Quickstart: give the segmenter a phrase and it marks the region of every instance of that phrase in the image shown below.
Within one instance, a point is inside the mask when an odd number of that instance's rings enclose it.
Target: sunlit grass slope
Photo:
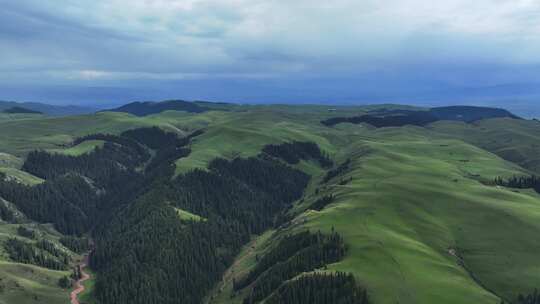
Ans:
[[[60,278],[68,274],[67,272],[62,272],[49,270],[42,268],[29,265],[0,261],[0,277],[5,286],[0,294],[0,304],[31,304],[39,303],[56,304],[64,304],[69,302],[69,291],[59,288],[57,284]]]
[[[5,174],[9,178],[28,185],[34,185],[43,182],[43,180],[20,169],[22,165],[23,161],[22,159],[9,154],[0,152],[0,172]]]
[[[4,173],[8,178],[27,185],[34,185],[42,183],[44,180],[40,178],[21,170],[14,168],[10,168],[0,167],[0,172]]]
[[[299,205],[305,208],[318,197],[331,193],[337,195],[336,202],[319,212],[308,210],[298,215],[293,230],[309,229],[330,232],[333,226],[344,237],[350,249],[346,258],[342,262],[329,266],[330,270],[353,272],[361,283],[367,287],[374,303],[499,303],[501,299],[513,300],[520,293],[530,293],[540,285],[540,261],[535,257],[540,250],[540,241],[535,237],[540,231],[540,199],[536,193],[525,190],[519,192],[483,184],[496,177],[530,173],[517,165],[504,160],[494,154],[459,140],[450,140],[428,129],[413,127],[377,129],[352,125],[340,126],[332,131],[312,129],[316,135],[326,139],[327,147],[339,162],[349,158],[353,159],[353,167],[344,177],[354,177],[351,183],[341,186],[331,180],[318,195],[308,192],[306,201]],[[213,294],[213,303],[241,302],[241,296],[229,298],[232,280],[230,274]],[[243,251],[231,272],[246,273],[252,265],[253,256],[258,247],[254,246]],[[288,230],[268,238],[265,234],[265,241],[270,243]],[[261,140],[256,138],[245,142],[256,142]]]
[[[40,119],[46,116],[42,114],[27,114],[19,113],[15,114],[13,113],[6,113],[0,112],[0,121],[17,120],[39,119]]]
[[[345,186],[334,186],[329,191],[337,194],[337,201],[320,212],[308,212],[307,227],[329,231],[332,226],[343,235],[351,248],[346,260],[330,267],[335,270],[352,271],[368,287],[375,303],[480,303],[498,303],[498,296],[513,299],[518,292],[531,292],[540,282],[540,273],[534,271],[540,264],[534,256],[540,249],[540,242],[533,236],[540,231],[540,201],[537,197],[483,185],[476,180],[478,174],[483,177],[517,174],[520,169],[476,148],[459,142],[435,141],[365,142],[372,151],[368,156],[354,160],[353,182]],[[450,252],[453,248],[463,257],[468,270],[480,281],[476,283]],[[354,144],[349,150],[360,148]]]
[[[0,142],[1,152],[7,153],[18,156],[22,156],[29,151],[36,149],[64,149],[66,144],[69,144],[74,138],[88,134],[101,133],[108,133],[117,134],[128,129],[149,126],[159,126],[171,131],[181,134],[186,131],[179,128],[185,126],[184,121],[188,121],[194,115],[181,112],[175,112],[165,113],[144,117],[138,117],[123,113],[104,112],[104,113],[77,116],[61,117],[46,117],[41,119],[0,121]]]
[[[319,124],[319,116],[274,110],[262,109],[258,108],[252,111],[236,113],[232,116],[228,116],[219,121],[209,124],[205,133],[195,138],[192,147],[192,153],[187,157],[176,162],[177,173],[182,173],[194,168],[205,168],[212,159],[219,157],[229,158],[254,156],[259,153],[264,145],[296,140],[316,142],[326,152],[333,153],[334,146],[330,142],[333,137],[324,135],[335,132]]]
[[[49,152],[56,153],[73,156],[78,156],[84,154],[89,153],[93,151],[97,148],[103,146],[105,142],[101,140],[88,140],[74,146],[64,149],[52,149],[48,150]]]

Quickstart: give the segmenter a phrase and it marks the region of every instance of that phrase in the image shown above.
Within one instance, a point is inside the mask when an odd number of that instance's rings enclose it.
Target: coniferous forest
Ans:
[[[274,157],[280,158],[290,164],[297,164],[301,160],[306,160],[313,159],[318,161],[322,167],[331,167],[333,163],[329,156],[322,151],[320,149],[315,143],[311,142],[303,142],[295,141],[288,143],[284,143],[277,145],[272,145],[274,144],[267,145],[263,148],[263,152]]]
[[[276,304],[323,304],[327,303],[346,304],[368,304],[369,302],[366,290],[359,287],[353,275],[338,272],[334,274],[319,273],[304,275],[297,279],[290,281],[283,285],[265,301],[265,303]]]
[[[528,295],[519,295],[517,300],[516,303],[517,304],[536,304],[540,303],[540,295],[538,291],[536,289],[534,292]]]
[[[531,176],[514,176],[510,178],[506,179],[499,177],[494,180],[494,184],[505,187],[521,189],[525,189],[529,188],[534,190],[540,194],[540,177],[534,175]]]
[[[62,251],[53,244],[46,240],[40,240],[36,245],[15,238],[11,238],[6,243],[4,247],[11,259],[17,262],[31,264],[55,270],[65,270],[68,268],[70,260],[68,255]]]
[[[264,256],[254,269],[245,277],[236,282],[234,288],[239,289],[249,287],[251,292],[244,300],[245,304],[257,303],[263,300],[269,296],[286,281],[293,279],[302,273],[312,271],[338,261],[344,257],[346,248],[340,235],[335,232],[328,236],[319,233],[313,234],[308,231],[293,236],[289,236],[283,239],[277,246],[277,247]]]
[[[176,303],[180,297],[184,303],[200,303],[205,294],[220,278],[225,269],[229,266],[243,244],[248,242],[252,234],[260,233],[273,225],[275,216],[294,200],[299,198],[309,178],[305,174],[278,163],[257,158],[229,160],[217,160],[212,163],[209,172],[198,170],[179,176],[168,183],[162,184],[141,197],[132,205],[117,216],[96,235],[96,250],[91,259],[91,265],[101,273],[96,284],[97,297],[103,303]],[[175,208],[188,211],[206,219],[202,221],[180,221]],[[264,176],[269,183],[263,184],[252,176]],[[271,191],[279,186],[280,192]],[[131,288],[138,285],[142,288]]]
[[[61,243],[75,252],[82,253],[91,248],[85,235],[90,235],[95,245],[90,258],[90,265],[98,274],[95,286],[95,296],[99,303],[179,303],[200,303],[209,291],[219,280],[240,250],[253,236],[280,225],[287,219],[285,213],[294,201],[300,199],[310,179],[308,175],[290,166],[301,159],[317,161],[321,167],[330,167],[333,161],[313,143],[297,142],[266,146],[258,157],[213,160],[206,170],[194,170],[174,177],[174,161],[190,154],[189,142],[204,131],[198,131],[183,138],[154,127],[129,130],[119,135],[95,134],[75,139],[73,146],[88,140],[102,140],[106,143],[89,153],[73,156],[37,151],[28,154],[23,169],[47,181],[35,186],[28,186],[1,178],[0,183],[0,195],[12,203],[30,218],[40,222],[52,222],[58,230],[67,235],[59,239]],[[244,303],[256,303],[269,296],[285,282],[304,272],[314,270],[341,259],[347,249],[338,233],[327,235],[306,232],[282,240],[276,250],[263,257],[259,266],[245,278],[239,278],[237,288],[250,286],[251,294]],[[13,260],[31,263],[54,269],[65,269],[69,262],[53,245],[41,240],[34,245],[13,239],[8,242],[7,248]],[[355,299],[356,285],[338,275],[311,282],[301,279],[302,284],[328,284],[324,292],[337,292],[346,299]],[[297,284],[287,284],[272,301],[279,303],[296,292]],[[201,220],[187,220],[180,217],[179,212],[188,212],[197,216]],[[9,218],[9,210],[2,209],[2,217]],[[61,286],[68,286],[68,282],[62,279]]]

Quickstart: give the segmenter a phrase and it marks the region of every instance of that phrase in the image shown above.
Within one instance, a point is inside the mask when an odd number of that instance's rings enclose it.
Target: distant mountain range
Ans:
[[[15,106],[10,108],[9,108],[2,111],[3,113],[12,114],[43,114],[42,112],[29,109],[17,106]]]
[[[53,105],[41,103],[29,102],[0,101],[0,112],[11,111],[20,111],[16,113],[21,113],[20,110],[22,109],[26,111],[23,113],[29,113],[28,111],[36,112],[41,113],[48,115],[55,116],[62,116],[83,114],[92,113],[96,111],[95,109],[89,107],[75,106],[70,105],[64,106]]]
[[[178,111],[184,111],[192,113],[200,113],[209,110],[209,108],[200,105],[196,103],[180,100],[167,100],[169,101],[155,102],[134,102],[121,106],[117,108],[107,110],[105,111],[119,112],[123,112],[132,114],[138,116],[145,116],[158,113],[169,110]]]
[[[450,120],[468,122],[472,122],[484,119],[495,118],[506,118],[521,119],[521,118],[504,109],[488,107],[464,106],[449,106],[445,107],[438,107],[430,109],[429,113],[439,120]]]
[[[356,117],[337,117],[329,119],[328,124],[331,125],[341,122],[365,122],[372,123],[383,126],[399,126],[408,124],[419,125],[423,125],[440,120],[450,120],[468,122],[472,122],[484,119],[505,117],[517,119],[522,119],[505,109],[490,107],[464,106],[448,106],[444,107],[437,107],[431,108],[427,111],[420,108],[407,110],[401,109],[397,110],[379,109],[370,112],[369,115],[364,115]],[[204,102],[193,102],[181,100],[165,100],[167,101],[155,102],[150,101],[142,102],[134,102],[126,104],[116,108],[105,110],[104,111],[128,113],[137,116],[145,116],[160,113],[164,111],[183,111],[193,113],[201,113],[210,110],[230,110],[232,104]]]
[[[483,107],[467,106],[449,106],[447,107],[438,107],[427,110],[405,110],[401,109],[395,110],[389,110],[385,109],[372,111],[367,115],[340,117],[335,117],[322,121],[323,125],[332,126],[341,123],[352,123],[354,124],[367,123],[376,127],[398,127],[408,125],[424,126],[431,123],[442,120],[458,121],[470,123],[485,119],[498,118],[502,118],[521,119],[521,118],[503,109]]]
[[[180,97],[185,100],[217,100],[235,103],[252,104],[323,104],[346,105],[362,105],[386,103],[401,104],[429,107],[452,105],[469,105],[505,108],[520,116],[529,118],[540,117],[540,83],[535,82],[525,83],[511,83],[495,85],[480,85],[472,86],[446,85],[438,83],[429,83],[421,87],[412,86],[408,83],[393,82],[382,75],[382,79],[358,79],[346,81],[342,79],[336,79],[329,82],[325,79],[321,80],[317,78],[299,82],[290,81],[284,82],[275,81],[237,80],[215,80],[175,82],[143,82],[131,87],[117,86],[92,86],[12,87],[0,85],[3,100],[23,100],[34,101],[49,100],[59,104],[77,104],[102,109],[115,107],[136,100],[166,100]]]
[[[208,102],[177,100],[166,100],[157,102],[153,101],[138,101],[129,103],[116,107],[112,106],[108,109],[86,106],[64,105],[56,105],[34,102],[24,102],[0,101],[0,112],[23,113],[29,113],[34,112],[52,116],[61,116],[76,115],[94,113],[98,111],[124,112],[137,116],[145,116],[159,113],[170,110],[175,111],[183,111],[193,113],[201,113],[212,109],[229,110],[236,104],[217,102]],[[531,104],[531,102],[517,101],[507,103],[494,101],[479,103],[486,107],[473,107],[473,109],[491,109],[494,111],[487,114],[488,116],[501,116],[506,117],[512,115],[508,111],[494,108],[505,108],[523,117],[531,118],[540,115],[540,110],[537,110],[538,105]],[[448,109],[449,113],[444,112],[439,113],[431,112],[436,116],[448,114],[453,116],[453,112],[460,107],[437,107],[441,110]],[[451,105],[456,103],[448,102],[447,104]],[[436,117],[439,119],[446,119],[443,117]],[[444,104],[442,101],[435,104]],[[483,110],[479,112],[486,114]],[[360,104],[370,104],[368,103],[357,103]]]

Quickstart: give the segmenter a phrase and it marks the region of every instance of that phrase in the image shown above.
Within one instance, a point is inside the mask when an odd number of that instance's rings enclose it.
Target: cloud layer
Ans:
[[[176,82],[186,87],[195,82],[202,93],[206,83],[255,83],[265,90],[265,82],[276,84],[274,90],[282,88],[284,94],[294,89],[286,84],[294,84],[309,90],[313,85],[328,86],[328,90],[346,90],[353,96],[357,85],[358,98],[385,85],[390,91],[414,93],[458,87],[496,86],[503,84],[529,82],[539,76],[540,52],[540,2],[532,0],[456,0],[440,1],[418,0],[339,0],[331,1],[309,0],[105,0],[83,1],[0,0],[0,82],[3,87],[36,86],[93,86],[162,88]],[[238,99],[247,98],[239,90]],[[207,87],[215,91],[219,87]]]

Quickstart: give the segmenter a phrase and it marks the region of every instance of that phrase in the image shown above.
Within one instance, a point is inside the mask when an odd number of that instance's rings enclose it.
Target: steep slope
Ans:
[[[332,226],[341,233],[351,247],[350,256],[330,269],[354,271],[370,291],[375,303],[497,303],[500,297],[513,300],[520,293],[528,293],[535,289],[540,279],[528,270],[538,267],[533,253],[540,251],[540,245],[533,236],[538,230],[539,201],[536,195],[522,194],[483,185],[476,180],[479,174],[483,178],[519,173],[519,169],[473,147],[457,142],[417,140],[413,141],[369,143],[361,147],[353,145],[351,149],[366,148],[372,150],[368,156],[354,160],[351,171],[346,174],[354,180],[345,186],[335,185],[329,191],[336,196],[336,201],[320,212],[308,212],[305,216],[308,228],[330,230]]]

